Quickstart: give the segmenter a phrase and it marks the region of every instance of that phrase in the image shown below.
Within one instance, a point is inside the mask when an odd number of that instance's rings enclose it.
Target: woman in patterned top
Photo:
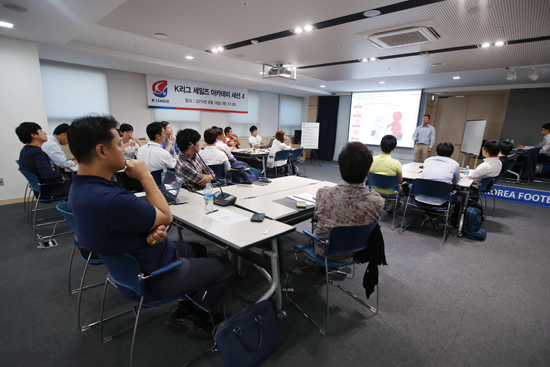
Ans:
[[[331,228],[345,226],[360,226],[369,224],[379,219],[385,200],[376,192],[365,188],[365,180],[369,172],[373,159],[371,151],[363,144],[359,142],[351,142],[344,147],[338,158],[338,164],[342,180],[337,186],[318,189],[316,197],[315,217],[319,220],[313,234],[322,239],[328,239]],[[352,261],[354,253],[332,255],[329,260],[338,261]],[[315,242],[315,254],[322,257],[324,252],[324,245]]]

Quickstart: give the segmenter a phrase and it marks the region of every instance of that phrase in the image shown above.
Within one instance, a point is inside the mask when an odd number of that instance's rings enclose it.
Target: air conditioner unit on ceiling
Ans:
[[[421,44],[436,41],[441,37],[433,27],[415,26],[371,34],[365,37],[370,42],[379,48],[385,49]]]

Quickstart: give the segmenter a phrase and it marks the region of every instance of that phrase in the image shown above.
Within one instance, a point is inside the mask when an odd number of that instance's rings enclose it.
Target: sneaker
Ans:
[[[418,228],[422,228],[426,223],[430,221],[430,217],[427,214],[423,213],[421,217],[415,221],[415,226]]]
[[[431,221],[431,223],[434,227],[436,231],[438,231],[442,230],[445,226],[445,224],[440,221],[439,218],[433,218]]]

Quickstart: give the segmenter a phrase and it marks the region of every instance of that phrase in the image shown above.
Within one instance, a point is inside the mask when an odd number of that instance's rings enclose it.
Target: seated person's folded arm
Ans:
[[[156,214],[155,222],[149,231],[156,229],[159,225],[167,225],[171,223],[173,218],[166,200],[160,191],[149,171],[147,167],[143,161],[126,161],[127,167],[125,173],[131,178],[139,180],[142,185],[147,196],[148,202],[155,208]]]

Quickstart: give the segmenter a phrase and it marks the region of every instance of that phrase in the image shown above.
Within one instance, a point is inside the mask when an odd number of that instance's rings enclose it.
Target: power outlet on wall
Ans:
[[[4,182],[3,178],[0,178],[0,186],[3,186],[4,184]]]

